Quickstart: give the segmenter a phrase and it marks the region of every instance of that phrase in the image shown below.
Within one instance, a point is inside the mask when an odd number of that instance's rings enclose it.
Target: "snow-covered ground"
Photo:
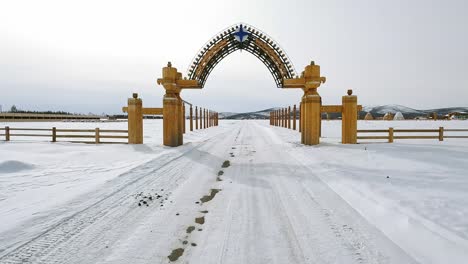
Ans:
[[[468,139],[424,140],[397,140],[392,144],[381,143],[340,145],[341,123],[337,121],[323,121],[322,145],[311,147],[300,145],[298,132],[268,125],[268,121],[246,121],[220,120],[220,126],[186,133],[184,146],[176,148],[162,147],[162,120],[145,120],[145,145],[104,145],[42,142],[38,138],[0,143],[0,263],[52,263],[167,263],[169,253],[178,248],[185,250],[177,262],[186,263],[468,263],[468,255]],[[408,128],[468,128],[468,121],[359,121],[359,129]],[[126,123],[48,123],[0,123],[0,126],[21,127],[126,129]],[[230,167],[220,168],[226,159],[230,161]],[[204,223],[195,223],[194,218],[203,217]],[[204,196],[212,201],[199,200]]]

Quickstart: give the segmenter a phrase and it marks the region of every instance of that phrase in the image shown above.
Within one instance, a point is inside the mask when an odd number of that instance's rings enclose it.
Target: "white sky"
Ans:
[[[397,0],[391,1],[366,0],[352,1],[274,1],[260,0],[223,1],[84,1],[26,1],[0,0],[0,102],[4,110],[14,104],[23,109],[36,110],[64,110],[77,112],[118,113],[132,92],[139,92],[145,106],[162,106],[163,87],[156,85],[156,79],[161,76],[161,68],[169,61],[185,75],[188,66],[200,48],[219,31],[235,23],[244,22],[254,26],[268,34],[288,53],[298,73],[312,60],[319,64],[327,81],[319,90],[325,104],[339,104],[347,89],[353,89],[362,105],[400,104],[419,109],[454,106],[468,106],[468,1]],[[241,112],[294,104],[300,101],[301,91],[278,89],[266,67],[250,53],[237,51],[224,59],[211,73],[203,90],[183,91],[182,96],[185,100],[220,111]]]

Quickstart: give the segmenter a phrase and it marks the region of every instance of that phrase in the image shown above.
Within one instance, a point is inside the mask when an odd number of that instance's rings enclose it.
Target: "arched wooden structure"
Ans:
[[[244,50],[252,54],[265,64],[272,75],[278,88],[283,87],[283,80],[293,78],[297,75],[293,65],[286,53],[274,40],[265,33],[254,27],[244,23],[234,25],[223,30],[208,41],[193,59],[190,65],[187,73],[187,77],[192,80],[197,80],[200,87],[203,87],[210,73],[219,62],[233,52],[239,50]]]

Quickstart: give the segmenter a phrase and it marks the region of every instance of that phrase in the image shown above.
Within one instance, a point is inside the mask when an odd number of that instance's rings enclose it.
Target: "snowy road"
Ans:
[[[0,253],[0,263],[172,263],[235,263],[415,263],[413,259],[378,229],[370,223],[320,179],[318,173],[321,169],[304,164],[303,160],[292,154],[295,148],[276,132],[282,128],[271,128],[266,123],[252,122],[237,122],[227,130],[220,130],[204,141],[189,144],[171,151],[109,181],[90,192],[78,197],[38,219],[31,220],[31,230],[24,230],[18,236],[18,229],[3,234],[4,238],[13,240],[19,236],[28,237],[23,242],[10,245]]]

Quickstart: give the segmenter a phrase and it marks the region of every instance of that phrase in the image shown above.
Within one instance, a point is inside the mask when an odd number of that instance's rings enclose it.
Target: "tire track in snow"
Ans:
[[[72,252],[63,250],[67,243],[86,229],[90,227],[107,214],[111,214],[119,208],[135,191],[158,181],[162,177],[154,177],[153,174],[157,173],[161,175],[178,175],[183,178],[184,173],[180,173],[180,169],[191,165],[185,161],[180,164],[176,162],[192,152],[200,149],[206,145],[212,143],[212,139],[207,139],[195,146],[175,157],[171,156],[164,156],[151,161],[139,166],[131,172],[125,174],[127,178],[135,175],[136,179],[124,182],[114,191],[83,209],[62,220],[34,238],[3,255],[0,259],[0,263],[52,263],[52,257],[56,263],[64,263],[59,259],[70,259],[74,257]],[[95,232],[91,237],[87,236],[81,239],[93,241],[100,236],[100,232]],[[230,131],[215,135],[215,138],[221,137]],[[125,211],[121,215],[122,217],[130,212]],[[177,179],[171,178],[170,180],[177,183]],[[80,243],[80,237],[74,243]],[[76,248],[71,247],[71,250],[80,250]],[[108,226],[108,231],[113,227]]]

